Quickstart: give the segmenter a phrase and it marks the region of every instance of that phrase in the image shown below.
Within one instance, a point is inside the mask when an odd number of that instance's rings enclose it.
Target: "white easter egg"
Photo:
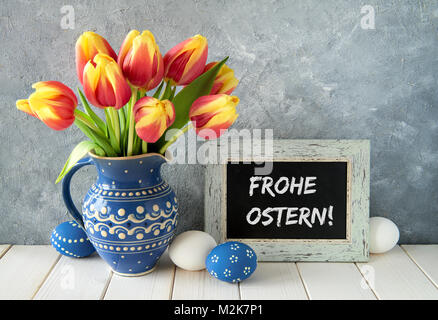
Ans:
[[[397,226],[390,220],[386,218],[382,217],[371,217],[370,220],[370,230],[369,247],[371,253],[383,253],[388,251],[392,249],[397,243],[399,239],[399,230]]]
[[[213,237],[206,232],[198,231],[186,231],[175,237],[169,247],[169,255],[174,264],[183,269],[192,271],[205,269],[205,261],[208,254],[217,244]]]

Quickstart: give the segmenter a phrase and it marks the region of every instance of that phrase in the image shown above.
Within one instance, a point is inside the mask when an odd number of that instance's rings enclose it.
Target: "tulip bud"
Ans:
[[[198,135],[206,139],[218,138],[222,133],[232,125],[237,118],[236,107],[239,102],[239,98],[235,96],[231,96],[224,94],[213,95],[203,96],[195,100],[190,109],[189,113],[189,117],[193,124]]]
[[[18,100],[16,103],[17,108],[39,119],[49,127],[55,130],[63,130],[69,127],[75,120],[74,112],[78,103],[77,99],[72,90],[60,82],[54,81],[45,81],[32,84],[35,92],[30,95],[29,99]]]
[[[235,78],[233,70],[224,64],[219,71],[214,81],[210,95],[220,94],[224,93],[230,95],[236,87],[239,81]],[[204,73],[213,67],[219,62],[211,62],[205,66]]]
[[[187,85],[203,73],[208,53],[208,48],[207,39],[199,34],[178,44],[167,52],[164,57],[164,76],[166,80],[171,80],[173,85]]]
[[[125,105],[130,100],[131,94],[131,89],[124,77],[122,71],[116,61],[106,54],[99,53],[90,61],[86,65],[84,69],[84,75],[83,80],[84,92],[88,100],[94,105],[99,108],[112,107],[119,109]]]
[[[83,33],[78,39],[76,43],[76,69],[79,80],[83,85],[83,71],[86,64],[95,57],[96,54],[101,53],[108,55],[115,60],[117,60],[117,55],[106,40],[101,36],[93,32],[89,31]]]
[[[133,109],[136,124],[135,128],[138,135],[141,139],[149,143],[155,143],[169,126],[172,125],[175,119],[175,112],[173,104],[168,100],[161,100],[151,97],[143,97],[142,99],[138,100]]]
[[[126,37],[119,51],[118,62],[125,76],[131,85],[148,91],[155,88],[161,81],[163,77],[164,69],[163,59],[153,35],[150,31],[146,30],[141,33],[136,30],[132,30]]]

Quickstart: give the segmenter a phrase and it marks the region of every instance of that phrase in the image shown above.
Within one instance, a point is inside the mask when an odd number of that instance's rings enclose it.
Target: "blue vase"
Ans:
[[[70,213],[73,217],[85,230],[92,244],[100,256],[105,260],[115,273],[125,276],[139,276],[151,272],[172,239],[177,224],[178,210],[177,200],[173,191],[167,183],[161,178],[160,167],[167,161],[161,154],[146,154],[128,157],[99,157],[90,153],[90,156],[79,161],[63,179],[63,198]],[[72,177],[77,170],[86,165],[95,165],[98,173],[97,181],[90,188],[84,199],[81,215],[73,203],[70,192],[70,182]]]

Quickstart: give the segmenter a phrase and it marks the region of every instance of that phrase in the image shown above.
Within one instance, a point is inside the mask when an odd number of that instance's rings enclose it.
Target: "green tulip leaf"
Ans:
[[[166,130],[177,129],[182,129],[189,121],[189,113],[192,103],[198,98],[209,94],[212,88],[215,79],[220,69],[224,65],[228,58],[227,56],[226,58],[201,75],[188,85],[185,87],[177,94],[173,97],[172,101],[174,105],[176,115],[174,123]],[[159,150],[166,142],[165,138],[167,130],[155,144],[155,149]]]
[[[55,183],[60,182],[63,178],[73,167],[76,163],[86,155],[89,151],[94,150],[95,153],[100,156],[105,156],[105,151],[93,142],[89,141],[82,141],[74,148],[67,160],[64,166]]]
[[[94,122],[97,126],[102,132],[106,132],[106,125],[104,121],[96,114],[94,112],[89,105],[88,102],[85,97],[81,90],[78,87],[78,93],[82,104],[85,110],[88,115]]]
[[[97,145],[102,148],[107,156],[111,157],[115,157],[118,155],[117,154],[108,141],[109,140],[105,137],[101,136],[96,132],[92,130],[86,125],[77,119],[75,121],[76,126],[90,139]]]
[[[78,109],[75,109],[75,115],[79,115],[80,116],[89,123],[93,126],[94,126],[94,122],[90,116],[86,113],[85,113]]]

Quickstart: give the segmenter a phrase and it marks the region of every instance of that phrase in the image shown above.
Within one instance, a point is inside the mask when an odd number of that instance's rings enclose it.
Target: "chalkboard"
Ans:
[[[259,261],[320,261],[363,262],[368,260],[369,254],[368,246],[370,147],[369,140],[263,140],[257,141],[235,139],[229,143],[233,147],[221,163],[206,166],[204,229],[219,243],[232,240],[241,241],[251,246],[256,252]]]
[[[228,163],[226,167],[226,235],[228,239],[326,239],[347,240],[348,215],[348,202],[349,175],[348,171],[349,161],[280,161],[271,163],[272,172],[267,175],[255,175],[255,168],[262,165],[253,163]]]

